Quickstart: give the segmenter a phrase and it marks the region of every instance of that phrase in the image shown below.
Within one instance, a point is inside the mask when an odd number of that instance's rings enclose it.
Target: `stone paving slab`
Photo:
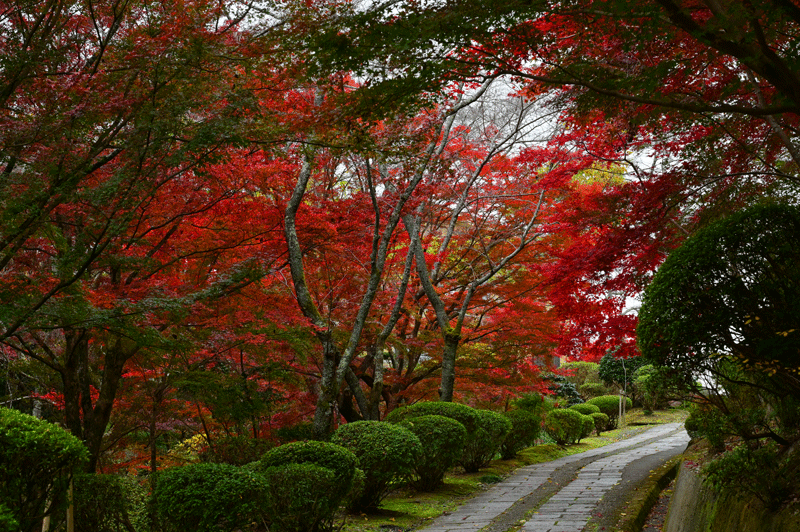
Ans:
[[[581,532],[590,518],[593,510],[605,494],[622,480],[622,472],[627,465],[644,456],[679,447],[685,447],[689,439],[679,422],[658,426],[635,436],[619,442],[545,463],[524,467],[477,497],[472,499],[448,515],[441,516],[419,530],[426,532],[477,532],[486,527],[498,516],[549,480],[552,474],[560,468],[594,456],[599,458],[581,469],[575,480],[563,487],[544,504],[523,525],[521,530],[525,532]]]

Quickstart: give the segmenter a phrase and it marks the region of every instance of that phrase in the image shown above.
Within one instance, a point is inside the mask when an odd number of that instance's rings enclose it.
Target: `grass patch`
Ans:
[[[620,441],[645,431],[652,425],[683,421],[687,415],[685,410],[656,411],[651,415],[644,415],[641,409],[632,409],[626,416],[627,426],[584,439],[578,444],[563,447],[552,443],[537,445],[523,450],[512,460],[494,460],[487,467],[476,473],[465,473],[457,469],[446,475],[444,485],[432,493],[417,492],[409,488],[403,488],[392,493],[382,502],[378,513],[347,516],[343,532],[386,532],[390,530],[406,530],[457,508],[461,502],[474,496],[492,485],[480,480],[494,480],[498,477],[504,478],[520,467],[533,464],[546,462]]]

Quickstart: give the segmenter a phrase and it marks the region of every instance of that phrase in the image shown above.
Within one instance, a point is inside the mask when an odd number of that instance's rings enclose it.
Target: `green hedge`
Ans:
[[[362,493],[351,501],[350,506],[351,511],[365,511],[374,509],[393,487],[410,477],[422,449],[419,439],[409,430],[400,426],[385,422],[371,421],[360,421],[340,426],[332,435],[331,442],[352,451],[358,459],[359,467],[364,472],[364,485]]]
[[[311,463],[332,471],[339,486],[338,492],[342,492],[342,497],[352,489],[355,471],[358,464],[357,456],[348,449],[334,443],[317,441],[298,441],[285,444],[270,450],[262,456],[258,468],[262,472],[271,467],[289,464]]]
[[[468,434],[463,455],[461,459],[461,464],[467,472],[475,472],[489,463],[499,451],[506,436],[510,431],[512,427],[511,421],[502,414],[487,410],[477,410],[479,417],[479,428],[472,434]]]
[[[585,416],[574,410],[568,409],[555,409],[547,413],[544,427],[546,432],[557,444],[562,445],[579,441],[583,434],[584,430],[584,420]]]
[[[594,413],[600,412],[600,408],[597,405],[588,403],[582,403],[580,404],[573,405],[568,408],[575,410],[584,415],[590,415]]]
[[[449,402],[420,402],[412,405],[399,408],[389,413],[385,420],[392,422],[397,422],[411,418],[426,415],[438,415],[450,418],[456,420],[464,426],[467,432],[468,436],[476,431],[480,424],[480,418],[477,410],[469,406],[461,404]]]
[[[537,412],[521,409],[516,409],[504,413],[511,423],[512,428],[505,438],[501,446],[501,455],[503,459],[509,459],[514,458],[519,451],[533,445],[541,432],[542,416]]]
[[[342,490],[333,471],[313,463],[289,463],[267,468],[264,474],[267,484],[264,509],[270,523],[269,532],[321,532],[335,529],[334,518],[342,496]]]
[[[181,532],[231,532],[235,530],[252,530],[254,524],[263,524],[265,517],[263,509],[267,482],[261,473],[228,464],[202,463],[164,470],[159,474],[153,499],[162,530]]]
[[[598,436],[604,431],[609,424],[610,419],[607,415],[601,412],[595,412],[590,415],[594,421],[595,431]]]
[[[88,459],[88,452],[80,440],[66,431],[50,423],[12,409],[0,408],[0,483],[0,499],[6,508],[3,520],[6,524],[16,521],[20,532],[30,532],[41,530],[41,520],[44,516],[57,510],[65,504],[68,485],[74,471],[83,466]]]
[[[428,415],[411,418],[398,424],[408,429],[416,435],[422,446],[422,452],[414,468],[417,479],[414,486],[423,491],[432,491],[441,484],[445,473],[456,464],[462,455],[467,434],[463,425],[454,419],[437,415]]]
[[[593,404],[599,407],[601,412],[609,416],[609,423],[606,428],[606,430],[612,430],[617,427],[619,412],[620,395],[606,395],[593,398],[586,402],[589,404]],[[626,410],[632,408],[632,402],[630,398],[625,398],[626,404]]]
[[[118,532],[129,531],[145,519],[147,498],[146,489],[130,477],[108,474],[80,474],[75,476],[74,485],[75,532]]]

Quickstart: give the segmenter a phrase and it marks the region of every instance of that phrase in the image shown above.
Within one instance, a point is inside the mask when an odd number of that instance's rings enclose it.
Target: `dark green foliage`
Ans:
[[[180,532],[190,530],[194,532],[213,532],[241,530],[251,530],[251,523],[262,523],[264,519],[263,510],[267,483],[263,475],[252,470],[227,464],[202,463],[164,470],[159,475],[153,496],[159,520],[165,530]]]
[[[431,491],[441,484],[446,471],[455,465],[462,455],[467,434],[463,425],[455,420],[447,417],[435,415],[414,417],[398,424],[408,429],[416,435],[422,446],[422,452],[414,468],[417,479],[415,486],[419,489],[425,491]]]
[[[88,453],[81,441],[57,426],[11,409],[0,408],[0,499],[7,509],[8,517],[5,522],[17,521],[21,532],[32,531],[41,527],[41,520],[47,511],[49,501],[51,501],[50,509],[54,511],[64,504],[69,481],[74,471],[84,465],[88,458]]]
[[[215,441],[200,453],[200,459],[205,462],[224,463],[235,465],[244,465],[259,460],[263,454],[272,448],[272,444],[266,440],[253,438],[242,436],[228,436],[214,440]]]
[[[620,396],[616,395],[607,395],[590,399],[587,403],[595,405],[599,407],[601,412],[605,414],[609,417],[609,423],[605,429],[606,430],[612,430],[617,427],[619,414]],[[632,408],[632,400],[626,397],[625,399],[626,409]]]
[[[547,413],[544,428],[546,432],[557,444],[562,445],[579,441],[582,436],[584,429],[584,416],[575,410],[567,409],[555,409]]]
[[[556,396],[564,399],[568,405],[578,404],[584,402],[577,390],[576,386],[565,377],[560,375],[551,374],[544,376],[545,380],[550,381],[548,387]]]
[[[466,472],[475,472],[484,467],[493,459],[498,452],[506,436],[510,431],[512,427],[510,420],[499,413],[487,410],[477,410],[479,417],[479,428],[472,434],[468,433],[463,456],[460,462]]]
[[[595,397],[608,394],[609,390],[608,387],[601,383],[585,383],[580,385],[578,389],[581,396],[585,400]]]
[[[582,416],[582,428],[580,437],[576,443],[579,443],[581,439],[590,436],[595,430],[595,422],[594,418],[590,415],[581,414]]]
[[[136,522],[144,516],[147,497],[145,489],[132,478],[108,474],[78,474],[74,480],[75,528],[76,532],[119,532],[132,530]]]
[[[525,394],[513,402],[516,409],[525,410],[540,413],[544,412],[547,408],[546,403],[541,395],[537,394]]]
[[[389,413],[385,420],[392,422],[396,422],[410,418],[425,415],[439,415],[453,419],[461,423],[467,431],[468,435],[474,432],[479,427],[480,421],[477,410],[466,405],[449,402],[421,402],[408,406],[399,408]]]
[[[506,436],[501,446],[501,455],[503,459],[509,459],[514,458],[519,451],[533,445],[540,434],[542,422],[542,415],[537,412],[524,409],[515,409],[505,413],[512,426],[511,430]]]
[[[634,378],[634,374],[637,369],[646,363],[642,356],[625,359],[615,357],[616,349],[609,349],[601,359],[599,366],[598,374],[605,384],[609,386],[613,386],[621,389],[626,387],[629,392],[632,390],[632,385]]]
[[[601,412],[596,412],[589,415],[594,420],[595,431],[598,436],[604,431],[609,424],[610,418],[605,414]]]
[[[577,411],[582,414],[586,415],[590,415],[597,412],[600,412],[600,408],[597,405],[588,403],[581,403],[583,404],[578,404],[570,406],[569,408]]]
[[[277,437],[284,443],[288,442],[309,440],[313,439],[313,423],[299,423],[291,426],[282,427],[276,431]]]
[[[745,445],[741,445],[713,460],[703,468],[703,472],[711,483],[718,489],[727,488],[755,496],[771,511],[777,510],[795,490],[800,480],[797,464],[792,464],[788,458],[779,454],[777,446],[772,441],[763,446],[753,449]]]
[[[422,450],[419,440],[412,432],[407,429],[391,423],[372,421],[359,421],[341,426],[332,434],[331,442],[351,450],[358,459],[359,467],[365,475],[363,492],[351,502],[350,510],[357,511],[374,510],[390,490],[413,473],[413,469]]]
[[[327,442],[313,441],[302,441],[289,443],[270,450],[261,458],[258,469],[263,471],[270,467],[294,463],[311,463],[330,470],[335,476],[342,497],[351,490],[355,471],[358,461],[355,454],[342,446]]]
[[[702,407],[695,405],[691,410],[689,415],[685,422],[685,427],[689,435],[692,439],[699,438],[703,438],[707,440],[716,451],[721,452],[725,450],[725,437],[730,434],[727,421],[725,415],[717,409],[709,406]]]
[[[655,364],[680,368],[686,373],[714,371],[715,360],[721,353],[763,379],[757,385],[766,386],[778,393],[800,393],[795,371],[799,368],[797,355],[800,347],[800,208],[786,205],[764,205],[747,209],[704,228],[671,253],[646,290],[637,328],[638,343],[643,355]]]
[[[0,532],[15,532],[19,530],[19,524],[15,517],[13,513],[8,507],[1,503],[0,504]]]
[[[334,530],[333,520],[342,498],[342,490],[333,471],[312,463],[289,463],[267,468],[264,473],[267,483],[264,511],[270,523],[270,532],[316,532]]]

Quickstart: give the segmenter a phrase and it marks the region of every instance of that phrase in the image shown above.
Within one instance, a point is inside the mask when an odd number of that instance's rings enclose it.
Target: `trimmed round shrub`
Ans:
[[[607,394],[609,390],[607,386],[601,383],[590,382],[580,385],[578,389],[581,396],[586,400]]]
[[[264,473],[267,484],[264,509],[270,523],[269,532],[316,532],[334,530],[334,517],[342,497],[341,488],[333,471],[313,463],[288,463],[267,468]]]
[[[422,402],[396,409],[388,414],[385,420],[394,423],[414,417],[418,417],[424,415],[438,415],[450,418],[456,420],[464,426],[468,435],[474,433],[480,425],[480,418],[477,410],[467,405],[449,402]]]
[[[609,423],[609,417],[605,414],[601,412],[595,412],[589,415],[591,416],[594,422],[595,431],[598,436],[605,430]]]
[[[441,484],[445,473],[456,464],[462,455],[467,434],[463,425],[454,419],[436,415],[428,415],[411,418],[398,424],[408,429],[417,436],[422,446],[422,451],[414,469],[417,479],[414,486],[423,491],[432,491]]]
[[[538,413],[548,409],[547,403],[541,395],[536,393],[532,393],[530,394],[526,394],[514,401],[514,407],[519,410],[525,410]]]
[[[584,416],[575,410],[567,409],[554,409],[547,414],[544,427],[546,432],[557,444],[562,445],[573,442],[578,441],[582,436],[584,426],[583,421]]]
[[[595,423],[593,418],[589,415],[582,414],[582,430],[581,435],[578,439],[576,443],[579,443],[582,438],[590,436],[594,432],[595,428]]]
[[[359,467],[364,473],[364,487],[362,493],[351,501],[350,510],[355,511],[373,510],[393,487],[411,475],[422,450],[419,439],[408,429],[390,423],[374,421],[359,421],[340,426],[332,435],[331,442],[351,450],[358,459]]]
[[[473,433],[468,433],[463,455],[460,462],[466,472],[475,472],[484,467],[493,459],[498,452],[506,436],[513,426],[508,418],[497,412],[486,410],[477,410],[479,417],[479,428]]]
[[[337,491],[341,493],[342,497],[351,490],[358,461],[355,454],[342,446],[327,442],[313,441],[299,441],[282,445],[270,450],[262,456],[257,469],[263,472],[270,467],[291,464],[311,463],[332,471],[338,484]]]
[[[510,422],[512,427],[500,447],[502,459],[509,459],[514,458],[519,451],[533,445],[540,434],[541,430],[542,418],[540,414],[534,411],[521,409],[516,409],[504,413]]]
[[[46,515],[59,509],[65,504],[68,485],[74,471],[84,465],[88,458],[88,452],[80,440],[63,429],[50,423],[8,408],[0,408],[0,470],[2,474],[0,481],[0,499],[7,509],[4,520],[8,523],[16,521],[20,532],[30,532],[41,529],[41,519]]]
[[[121,532],[135,529],[134,523],[145,516],[147,499],[146,490],[132,478],[114,474],[79,474],[74,477],[74,493],[75,528],[77,532]]]
[[[570,406],[569,408],[575,410],[584,415],[590,415],[594,413],[600,412],[600,408],[597,405],[585,403],[581,403],[583,404],[578,404]]]
[[[606,395],[593,398],[586,402],[589,404],[593,404],[599,407],[601,412],[609,416],[609,424],[607,425],[605,430],[612,430],[617,427],[619,412],[620,395]],[[631,399],[626,397],[626,409],[632,408],[632,403]]]
[[[164,470],[159,474],[153,496],[157,514],[163,529],[178,532],[190,530],[194,532],[230,532],[238,529],[249,530],[252,523],[263,521],[263,506],[267,483],[263,475],[253,471],[228,464],[202,463]]]

